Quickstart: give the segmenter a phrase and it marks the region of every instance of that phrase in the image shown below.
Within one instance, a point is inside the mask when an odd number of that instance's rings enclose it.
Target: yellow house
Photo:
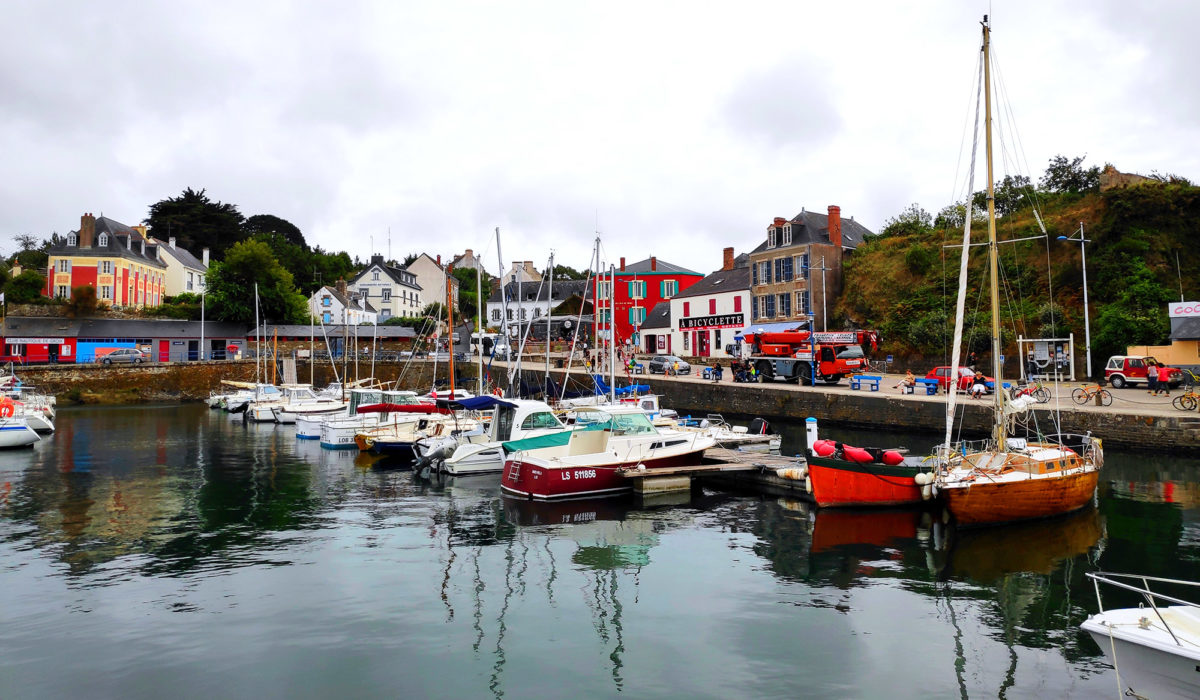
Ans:
[[[93,286],[100,304],[130,307],[154,307],[160,305],[165,292],[167,266],[160,259],[155,245],[148,242],[144,226],[129,226],[102,216],[98,219],[88,212],[82,216],[80,230],[69,232],[64,243],[53,245],[47,251],[49,257],[47,283],[44,294],[49,297],[70,298],[73,289],[82,286]]]

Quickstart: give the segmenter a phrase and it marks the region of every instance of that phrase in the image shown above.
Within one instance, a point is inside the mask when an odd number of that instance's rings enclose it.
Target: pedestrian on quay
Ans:
[[[1148,393],[1151,394],[1157,395],[1158,391],[1158,381],[1159,373],[1157,365],[1155,362],[1149,362],[1147,367]]]
[[[1160,391],[1169,397],[1170,395],[1170,387],[1167,378],[1169,376],[1166,371],[1166,366],[1158,362],[1157,367],[1159,371],[1159,379],[1158,386],[1156,390],[1156,396]]]

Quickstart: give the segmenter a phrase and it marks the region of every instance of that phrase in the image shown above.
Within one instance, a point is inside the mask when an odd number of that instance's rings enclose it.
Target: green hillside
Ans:
[[[1064,337],[1073,332],[1080,354],[1084,345],[1083,276],[1079,243],[1056,240],[1058,236],[1076,236],[1082,221],[1087,239],[1087,271],[1094,367],[1100,367],[1109,355],[1122,353],[1127,345],[1168,343],[1167,303],[1184,298],[1200,297],[1196,275],[1200,267],[1200,189],[1175,176],[1154,182],[1103,192],[1035,192],[1031,190],[997,222],[997,237],[1002,241],[1041,235],[1030,201],[1036,198],[1049,237],[1000,245],[1001,309],[1005,354],[1014,358],[1016,337]],[[954,227],[949,206],[935,222],[915,205],[858,248],[846,263],[843,292],[834,313],[848,326],[880,329],[884,338],[882,351],[918,366],[948,361],[961,249],[942,247],[961,242],[961,227]],[[974,247],[970,259],[965,331],[968,347],[983,358],[989,347],[990,319],[986,277],[986,246]],[[987,241],[986,221],[972,225],[972,241]]]

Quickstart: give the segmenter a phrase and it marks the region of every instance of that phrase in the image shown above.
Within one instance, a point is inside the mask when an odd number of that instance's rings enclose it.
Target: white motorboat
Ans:
[[[321,436],[321,426],[327,422],[345,420],[356,415],[358,407],[381,403],[383,399],[383,391],[379,389],[350,389],[348,397],[348,403],[338,410],[331,413],[324,413],[296,416],[296,438],[306,440],[319,440]],[[409,394],[415,396],[414,392],[400,392]]]
[[[348,403],[341,400],[340,396],[336,398],[314,391],[310,385],[283,385],[283,396],[279,403],[264,408],[268,408],[271,414],[270,420],[282,424],[294,424],[298,416],[321,413],[334,413],[345,407]],[[256,406],[255,415],[256,421],[261,412]]]
[[[353,412],[344,418],[327,419],[320,424],[319,437],[321,446],[328,449],[357,449],[354,435],[365,430],[384,425],[418,420],[422,414],[401,414],[378,410],[375,407],[391,405],[410,405],[422,403],[413,392],[395,391],[354,390],[356,391],[371,392],[379,397],[379,401],[367,402],[365,398],[360,398],[356,404],[352,395]]]
[[[1151,590],[1150,583],[1154,582],[1161,591],[1164,586],[1196,588],[1200,583],[1138,575],[1106,573],[1088,573],[1095,586],[1100,611],[1083,622],[1080,626],[1091,635],[1113,666],[1125,695],[1153,700],[1195,698],[1200,695],[1200,604]],[[1137,608],[1104,609],[1100,591],[1100,583],[1141,596],[1142,601]]]
[[[37,442],[42,438],[26,422],[24,417],[15,415],[7,417],[0,418],[0,448],[6,448],[27,447]]]
[[[431,465],[453,475],[496,473],[503,471],[504,461],[503,442],[559,432],[569,429],[554,414],[549,405],[540,401],[512,399],[493,399],[493,416],[487,432],[445,437],[435,443],[426,438],[418,448],[423,459],[428,457]]]

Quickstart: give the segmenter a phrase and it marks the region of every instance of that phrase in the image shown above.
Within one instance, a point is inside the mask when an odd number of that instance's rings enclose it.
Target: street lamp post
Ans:
[[[1085,355],[1087,376],[1092,378],[1092,365],[1090,341],[1090,323],[1088,307],[1088,298],[1086,268],[1086,249],[1085,244],[1090,241],[1084,237],[1084,225],[1081,221],[1077,236],[1058,236],[1058,240],[1065,241],[1079,241],[1081,246],[1081,257],[1083,281],[1083,300],[1085,320]]]

